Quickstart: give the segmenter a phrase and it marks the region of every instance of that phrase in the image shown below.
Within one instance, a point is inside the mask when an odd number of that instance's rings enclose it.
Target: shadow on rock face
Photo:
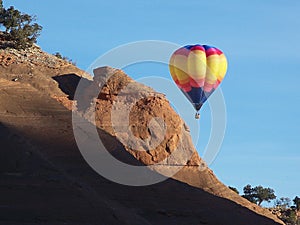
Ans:
[[[59,87],[64,93],[68,95],[69,100],[74,100],[74,98],[77,86],[78,86],[79,82],[81,82],[81,87],[90,85],[91,81],[87,80],[89,79],[83,78],[81,77],[76,74],[62,74],[64,75],[60,75],[52,77],[59,85]]]

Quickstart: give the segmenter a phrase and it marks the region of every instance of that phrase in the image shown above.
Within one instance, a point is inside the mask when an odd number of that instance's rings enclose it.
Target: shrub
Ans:
[[[238,192],[237,188],[230,186],[228,186],[228,188],[237,193],[238,194],[239,194],[239,190]]]
[[[67,58],[69,57],[63,56],[58,52],[57,52],[52,55],[56,56],[58,58],[68,62],[69,63],[74,65],[75,66],[76,66],[76,62],[75,62],[71,59]]]

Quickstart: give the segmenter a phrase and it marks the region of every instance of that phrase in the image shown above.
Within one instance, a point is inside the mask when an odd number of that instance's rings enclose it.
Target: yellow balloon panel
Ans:
[[[187,57],[184,55],[175,55],[174,60],[174,66],[173,68],[179,83],[180,84],[184,84],[188,82],[189,80],[189,76],[187,72]]]
[[[175,56],[174,53],[170,59],[169,66],[170,73],[172,77],[172,78],[176,83],[178,80],[177,76],[175,72],[175,68],[174,61]]]
[[[206,53],[200,50],[194,50],[196,51],[191,51],[189,55],[188,56],[187,62],[188,74],[195,80],[200,80],[205,78],[206,74],[206,66],[207,68],[206,61]]]
[[[205,80],[206,83],[213,84],[215,83],[217,79],[217,75],[218,73],[220,68],[219,63],[219,55],[212,55],[208,57],[207,58],[207,68]]]
[[[220,66],[219,71],[217,75],[218,80],[221,81],[222,81],[225,76],[227,69],[227,60],[224,54],[222,54],[221,56],[220,54],[219,68]]]

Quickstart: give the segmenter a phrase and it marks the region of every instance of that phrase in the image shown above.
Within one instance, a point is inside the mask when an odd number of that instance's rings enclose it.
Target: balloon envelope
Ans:
[[[225,56],[222,51],[214,47],[206,45],[200,45],[188,45],[180,48],[173,53],[170,59],[169,65],[170,73],[173,79],[177,85],[193,105],[196,110],[198,111],[207,99],[214,91],[219,85],[223,79],[226,73],[227,69],[227,61]]]

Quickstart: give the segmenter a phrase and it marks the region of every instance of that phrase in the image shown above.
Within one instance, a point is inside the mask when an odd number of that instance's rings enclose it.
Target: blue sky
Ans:
[[[85,69],[98,57],[114,47],[131,42],[145,40],[160,40],[173,42],[182,45],[198,43],[216,46],[223,50],[228,58],[229,68],[221,87],[225,98],[227,110],[227,127],[224,142],[217,158],[211,166],[218,178],[227,185],[235,186],[241,191],[246,184],[261,185],[273,188],[278,196],[293,198],[300,193],[300,181],[299,177],[300,165],[300,94],[298,85],[300,81],[300,28],[300,1],[267,0],[239,1],[235,0],[221,1],[180,1],[176,0],[170,1],[119,1],[113,0],[107,1],[91,0],[81,1],[77,0],[69,1],[47,1],[33,0],[29,3],[22,1],[4,0],[4,6],[13,5],[20,10],[37,16],[39,22],[44,28],[38,43],[44,50],[50,53],[59,52],[75,61],[80,68]],[[129,67],[126,72],[137,78],[156,70],[161,76],[169,77],[167,66],[148,66]],[[209,137],[209,109],[204,107],[200,124],[204,142]],[[201,143],[197,148],[201,156],[205,143]]]

